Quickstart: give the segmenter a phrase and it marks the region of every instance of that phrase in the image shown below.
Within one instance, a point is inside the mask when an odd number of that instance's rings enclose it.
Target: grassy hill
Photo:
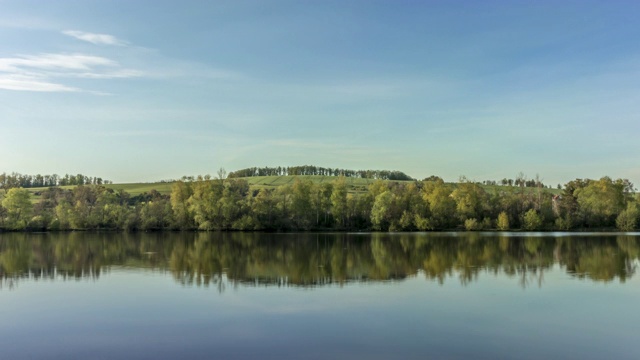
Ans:
[[[301,175],[297,176],[261,176],[240,178],[246,180],[253,188],[276,188],[283,185],[292,185],[296,178],[309,179],[315,183],[322,183],[335,181],[337,177],[333,176],[309,175]],[[122,189],[133,196],[148,192],[154,189],[163,194],[171,194],[172,183],[166,182],[158,183],[143,183],[109,184],[104,186],[117,190]],[[349,192],[354,193],[361,193],[367,191],[368,185],[376,181],[375,179],[352,178],[345,178],[349,187]],[[489,193],[518,188],[493,185],[480,185]],[[28,190],[32,193],[34,202],[38,202],[40,199],[39,193],[47,188],[29,188]],[[542,189],[553,194],[560,194],[562,190],[554,189]],[[528,192],[534,192],[537,188],[523,188]],[[76,186],[62,186],[63,189],[71,189]],[[391,181],[398,183],[407,183],[411,181]],[[456,186],[456,183],[451,183],[452,186]]]

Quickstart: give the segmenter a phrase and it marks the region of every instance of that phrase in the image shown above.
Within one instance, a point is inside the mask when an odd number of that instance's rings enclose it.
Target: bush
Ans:
[[[567,231],[571,229],[572,227],[572,223],[571,219],[569,215],[567,215],[566,218],[556,218],[555,223],[555,229],[560,230]]]
[[[28,228],[34,230],[43,230],[47,227],[45,226],[46,222],[42,215],[38,215],[33,217],[32,218],[28,225]]]
[[[474,218],[468,218],[470,219],[466,219],[464,223],[465,229],[468,231],[476,231],[481,229],[480,225],[476,219]]]

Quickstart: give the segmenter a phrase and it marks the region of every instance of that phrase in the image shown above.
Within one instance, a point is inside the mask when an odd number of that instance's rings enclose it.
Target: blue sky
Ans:
[[[0,1],[0,171],[28,173],[84,173],[123,182],[151,181],[248,167],[311,164],[328,167],[401,170],[418,179],[434,174],[454,182],[461,174],[475,180],[514,178],[520,171],[554,185],[576,178],[625,177],[640,185],[640,3],[633,1],[122,1]]]

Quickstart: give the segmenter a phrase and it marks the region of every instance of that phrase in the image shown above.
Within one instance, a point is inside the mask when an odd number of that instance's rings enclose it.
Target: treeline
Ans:
[[[99,177],[92,177],[80,174],[74,175],[65,174],[63,177],[56,174],[48,175],[43,175],[39,174],[35,175],[27,175],[14,172],[10,174],[4,173],[0,174],[0,189],[7,190],[13,188],[52,187],[56,186],[79,185],[99,185],[112,183],[111,181],[103,179]]]
[[[465,236],[441,234],[411,234],[393,235],[376,233],[365,236],[349,234],[298,234],[292,235],[253,233],[109,233],[75,233],[42,237],[21,233],[3,235],[0,239],[0,282],[18,281],[22,278],[41,279],[80,279],[86,277],[98,278],[112,266],[125,265],[169,271],[180,284],[217,285],[225,277],[231,284],[293,286],[306,287],[361,282],[398,280],[418,275],[442,283],[449,279],[468,284],[478,280],[480,274],[503,274],[518,281],[521,286],[541,286],[545,275],[557,264],[572,277],[608,282],[618,279],[621,283],[634,276],[640,251],[639,237],[625,235],[601,236],[594,242],[580,236],[561,237],[484,235],[469,233]]]
[[[415,180],[401,171],[377,170],[360,170],[336,169],[305,165],[303,166],[281,167],[253,167],[239,170],[229,173],[228,178],[236,178],[260,176],[284,176],[307,175],[334,176],[339,176],[359,178],[387,180],[406,181]]]
[[[521,229],[531,231],[617,228],[626,231],[636,229],[639,213],[638,202],[631,183],[627,180],[604,177],[598,180],[576,179],[566,184],[562,195],[555,196],[539,187],[536,192],[526,188],[508,187],[487,191],[479,184],[467,181],[456,184],[446,184],[442,180],[418,182],[388,182],[380,180],[372,183],[364,193],[350,193],[345,177],[338,177],[333,182],[313,183],[310,179],[296,178],[295,183],[273,189],[253,188],[243,179],[223,179],[174,182],[170,196],[153,191],[133,197],[121,190],[117,191],[100,185],[78,186],[71,190],[54,187],[42,192],[40,202],[32,204],[30,191],[13,187],[6,193],[0,207],[0,228],[11,230],[34,229],[56,230],[87,229],[160,230],[261,230],[278,231],[337,230],[418,231],[454,229],[479,230],[502,230]]]

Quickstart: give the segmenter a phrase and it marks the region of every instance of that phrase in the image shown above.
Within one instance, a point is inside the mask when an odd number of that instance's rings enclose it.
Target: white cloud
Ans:
[[[0,58],[0,89],[19,91],[35,91],[58,92],[81,91],[81,89],[52,81],[55,78],[75,78],[98,79],[129,78],[143,76],[142,72],[135,70],[122,68],[116,61],[103,57],[81,54],[41,54],[37,55],[22,55],[14,57]]]
[[[51,92],[68,92],[79,91],[79,89],[63,85],[41,80],[37,78],[29,76],[9,75],[0,75],[0,89],[19,91]]]
[[[36,56],[28,55],[23,55],[18,57],[8,58],[0,58],[0,71],[7,72],[21,72],[27,69],[37,69],[61,71],[88,70],[96,66],[115,66],[118,64],[112,60],[106,58],[88,55],[76,54],[41,54]]]
[[[74,30],[66,30],[61,32],[62,33],[80,40],[89,42],[98,45],[107,45],[124,46],[128,43],[119,39],[114,36],[106,34],[102,34],[92,33]]]

